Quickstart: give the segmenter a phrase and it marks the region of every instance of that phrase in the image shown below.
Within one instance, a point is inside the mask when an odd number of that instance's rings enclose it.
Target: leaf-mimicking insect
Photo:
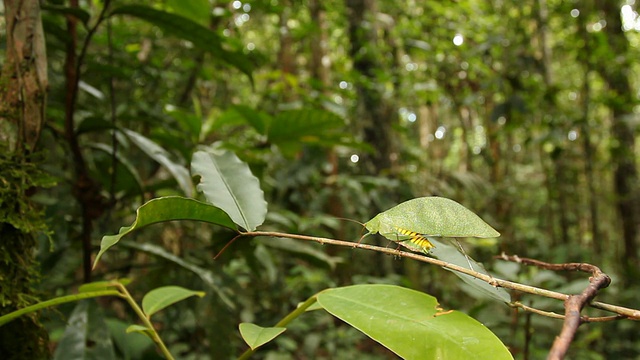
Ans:
[[[377,233],[392,241],[404,244],[406,240],[418,246],[415,250],[428,252],[434,246],[427,237],[475,237],[486,238],[499,237],[499,233],[474,213],[455,201],[440,197],[423,197],[407,201],[377,215],[364,225],[370,234]]]

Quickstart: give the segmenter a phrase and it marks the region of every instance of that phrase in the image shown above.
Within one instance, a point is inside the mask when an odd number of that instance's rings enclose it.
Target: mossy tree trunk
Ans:
[[[47,83],[46,57],[42,24],[40,16],[40,5],[38,0],[5,0],[6,48],[5,60],[0,78],[0,316],[38,301],[32,286],[39,276],[39,270],[34,257],[35,240],[33,236],[46,228],[39,212],[34,209],[29,199],[29,194],[47,179],[39,173],[34,149],[42,129]],[[21,317],[7,325],[0,327],[0,353],[3,360],[14,359],[44,359],[50,357],[47,333],[35,315]]]

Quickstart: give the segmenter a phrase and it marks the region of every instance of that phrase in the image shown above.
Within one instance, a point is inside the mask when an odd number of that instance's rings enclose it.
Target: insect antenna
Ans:
[[[352,219],[341,217],[334,217],[335,219],[347,221],[359,224],[361,226],[361,230],[360,231],[361,236],[358,241],[357,244],[360,244],[365,237],[371,234],[370,233],[364,234],[363,234],[365,227],[366,229],[365,224],[359,221]]]
[[[360,225],[364,228],[365,224],[359,221],[352,219],[341,217],[332,217],[339,220],[349,221],[350,222],[356,223]]]

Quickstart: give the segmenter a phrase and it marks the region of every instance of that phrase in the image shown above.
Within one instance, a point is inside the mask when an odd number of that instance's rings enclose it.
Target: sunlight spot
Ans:
[[[407,117],[407,119],[408,121],[413,123],[414,122],[417,120],[417,117],[415,113],[409,113]]]
[[[477,155],[481,153],[482,148],[479,146],[474,146],[472,150],[473,154]]]
[[[255,44],[253,43],[249,43],[247,44],[247,48],[249,51],[253,51],[255,48]]]
[[[331,60],[329,56],[325,55],[324,55],[321,60],[322,65],[325,67],[329,67],[331,64]]]
[[[460,34],[456,34],[453,39],[453,43],[455,46],[459,46],[463,44],[464,43],[464,39],[462,35]]]
[[[567,136],[569,141],[575,141],[577,139],[578,135],[577,131],[573,130],[570,130]]]
[[[242,6],[242,2],[237,0],[232,3],[232,7],[235,9],[240,9]]]
[[[350,161],[353,163],[357,163],[359,160],[359,156],[356,154],[352,154],[350,157]]]
[[[640,20],[638,17],[638,13],[628,4],[621,7],[621,15],[623,26],[623,31],[628,31],[633,29],[637,30],[640,26]]]
[[[442,139],[444,137],[446,130],[447,129],[443,126],[439,126],[435,133],[435,137],[438,139]]]
[[[519,144],[514,144],[512,148],[513,151],[516,152],[516,153],[521,151],[521,145]]]
[[[580,14],[580,11],[577,9],[572,9],[570,13],[570,14],[573,18],[577,18]]]
[[[569,92],[568,96],[569,100],[575,101],[577,98],[577,93],[573,91]]]
[[[347,89],[348,85],[349,84],[345,81],[340,81],[339,85],[340,89]]]
[[[247,3],[246,5],[245,3],[242,7],[245,12],[250,12],[251,10],[251,5]]]

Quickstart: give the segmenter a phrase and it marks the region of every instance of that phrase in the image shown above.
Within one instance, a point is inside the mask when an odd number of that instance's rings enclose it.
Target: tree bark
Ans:
[[[346,0],[349,38],[351,43],[350,53],[353,63],[353,68],[359,77],[355,84],[358,100],[356,114],[358,130],[362,133],[363,139],[373,147],[374,153],[363,156],[363,167],[367,173],[378,175],[390,172],[393,161],[397,156],[393,140],[392,124],[397,121],[397,113],[393,107],[383,95],[382,86],[375,73],[384,69],[378,44],[379,38],[375,17],[377,12],[375,0]]]
[[[634,132],[628,119],[633,113],[633,108],[635,104],[634,92],[629,81],[630,62],[634,60],[629,53],[629,44],[622,27],[619,2],[612,0],[602,1],[597,3],[604,15],[608,26],[603,28],[608,42],[609,54],[595,65],[599,74],[606,82],[611,94],[611,99],[608,104],[613,116],[612,133],[611,157],[615,167],[614,174],[614,184],[616,196],[616,202],[622,225],[624,255],[619,256],[628,280],[639,274],[638,268],[639,260],[638,248],[640,231],[640,198],[638,189],[639,177],[634,154],[635,144]],[[615,54],[614,59],[609,58],[610,54]],[[611,65],[611,61],[618,62]]]
[[[39,279],[39,267],[33,255],[36,245],[35,234],[45,229],[44,221],[29,199],[29,195],[38,184],[39,176],[34,152],[44,121],[44,111],[47,86],[47,63],[39,0],[4,0],[6,28],[6,56],[0,79],[0,240],[0,274],[0,316],[32,304],[37,301],[33,283]],[[0,353],[3,360],[14,359],[45,359],[50,356],[47,333],[40,323],[37,315],[19,317],[7,326],[0,327]]]

